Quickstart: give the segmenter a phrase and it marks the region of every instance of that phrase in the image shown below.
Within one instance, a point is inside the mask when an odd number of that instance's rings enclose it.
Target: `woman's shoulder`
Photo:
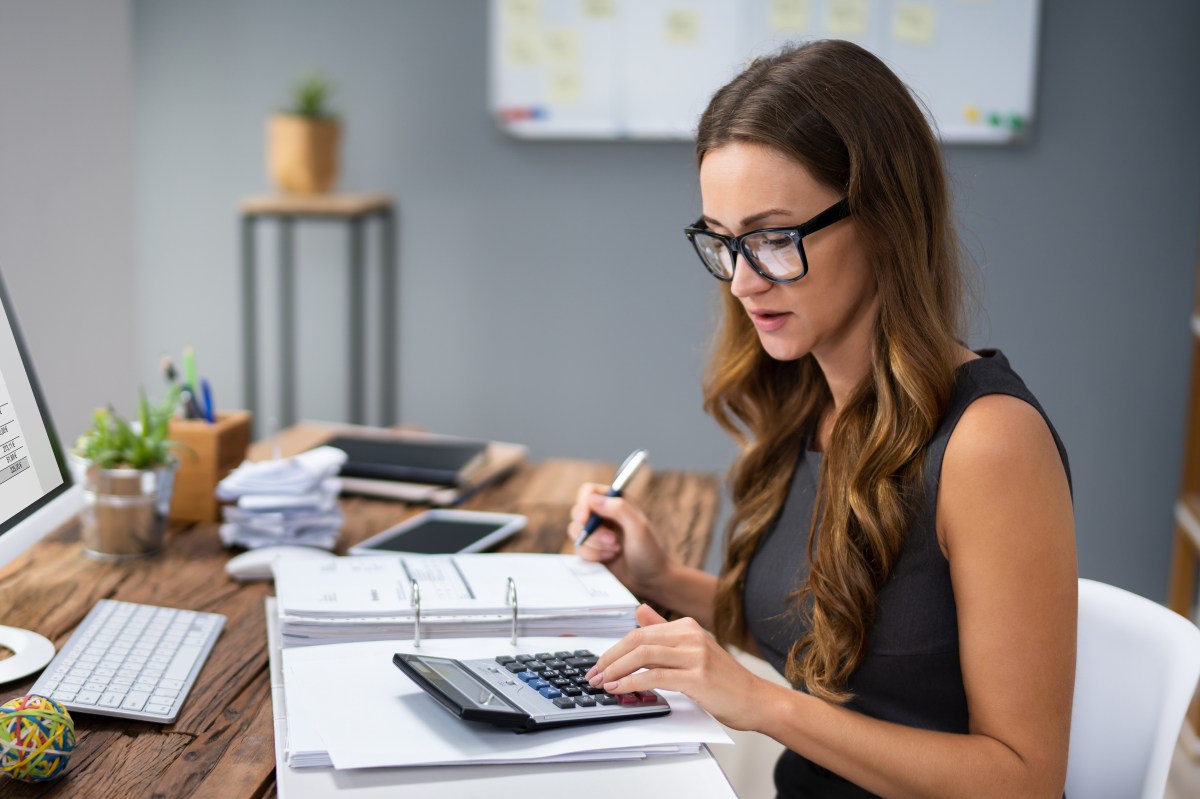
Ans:
[[[976,358],[965,360],[958,368],[949,407],[933,443],[936,463],[931,463],[933,472],[927,476],[939,484],[947,472],[986,476],[996,471],[1028,465],[1031,458],[1045,458],[1048,463],[1066,472],[1070,481],[1066,450],[1042,406],[1000,350],[979,350]]]

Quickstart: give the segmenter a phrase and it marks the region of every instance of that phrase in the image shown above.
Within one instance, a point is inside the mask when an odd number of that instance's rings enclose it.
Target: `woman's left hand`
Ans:
[[[603,687],[609,693],[627,693],[640,690],[663,689],[682,692],[728,727],[741,730],[754,729],[767,695],[779,687],[756,676],[738,663],[713,637],[690,617],[668,622],[648,605],[638,607],[636,616],[640,626],[604,653],[587,675],[590,684]]]

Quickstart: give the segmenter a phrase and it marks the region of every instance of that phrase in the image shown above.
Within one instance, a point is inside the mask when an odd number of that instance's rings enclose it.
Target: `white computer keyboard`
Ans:
[[[220,614],[183,610],[104,599],[98,601],[35,683],[31,692],[56,699],[70,711],[165,723],[174,721],[223,627],[226,617]]]

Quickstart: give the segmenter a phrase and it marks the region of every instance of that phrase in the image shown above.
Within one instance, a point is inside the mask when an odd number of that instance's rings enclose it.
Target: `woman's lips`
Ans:
[[[757,330],[761,332],[774,332],[783,326],[791,315],[790,312],[776,311],[764,309],[748,309],[748,312]]]

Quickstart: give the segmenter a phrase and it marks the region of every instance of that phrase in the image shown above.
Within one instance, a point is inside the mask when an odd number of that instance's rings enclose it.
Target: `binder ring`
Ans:
[[[510,644],[517,645],[518,605],[516,583],[512,577],[508,577],[507,581],[506,602],[510,605],[512,610],[511,631]]]
[[[421,610],[420,603],[420,593],[419,584],[416,579],[411,579],[411,605],[414,609],[414,628],[413,643],[414,647],[420,647],[420,614]]]

